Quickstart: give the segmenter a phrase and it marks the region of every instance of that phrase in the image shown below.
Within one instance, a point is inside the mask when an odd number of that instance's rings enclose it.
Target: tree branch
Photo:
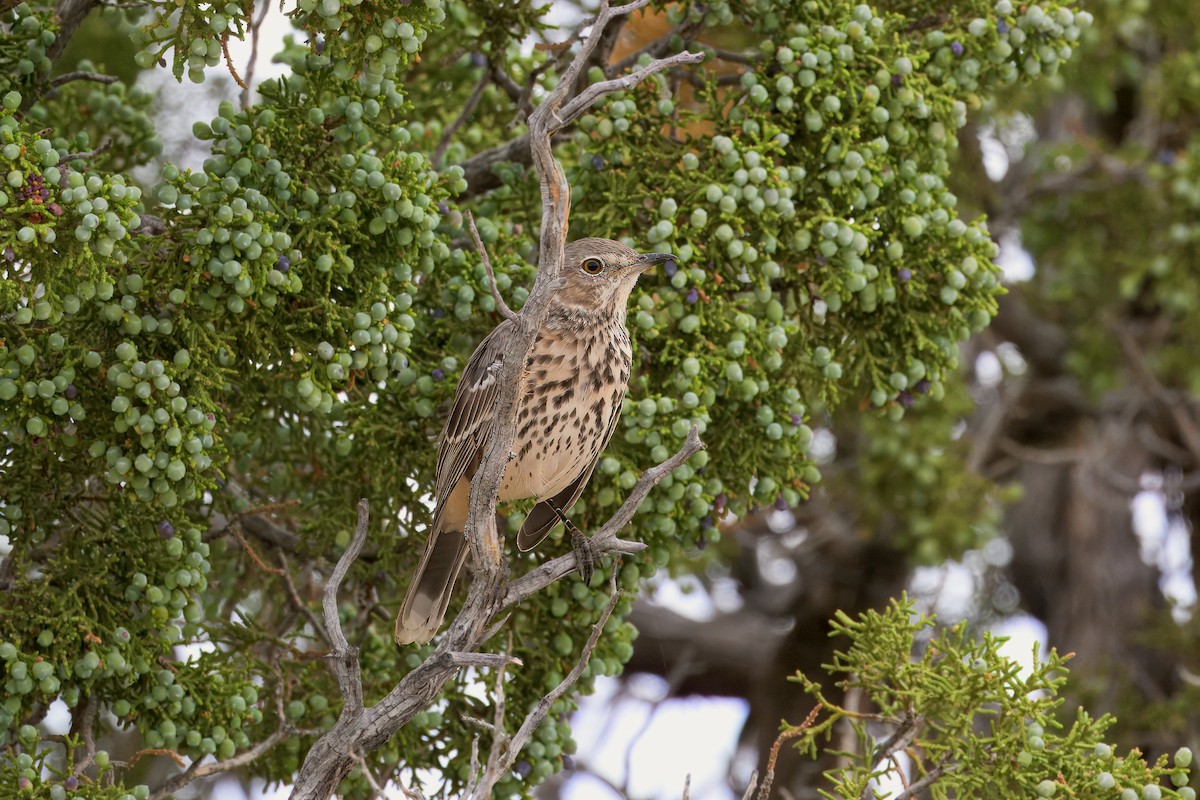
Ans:
[[[457,666],[463,667],[468,666],[474,667],[503,668],[509,665],[522,666],[524,662],[518,657],[502,654],[482,653],[474,652],[470,653],[452,652],[447,654],[450,662]]]
[[[61,0],[56,9],[56,15],[60,21],[60,27],[54,42],[48,49],[46,54],[53,61],[61,54],[80,25],[93,8],[100,5],[100,0]]]
[[[83,159],[90,159],[104,152],[110,148],[113,143],[111,137],[105,137],[95,149],[86,152],[66,154],[59,159],[56,166],[61,167],[68,164],[73,161]]]
[[[431,161],[434,165],[439,165],[455,133],[471,115],[482,98],[483,94],[491,79],[491,72],[485,71],[455,119],[445,128],[432,156]]]
[[[226,760],[203,763],[199,761],[194,762],[183,772],[165,781],[150,794],[150,800],[161,800],[174,794],[191,783],[202,778],[240,768],[254,761],[292,734],[291,728],[284,723],[269,736],[251,747]]]
[[[520,100],[522,89],[504,69],[500,65],[496,59],[488,58],[488,68],[492,81],[504,91],[515,104]]]
[[[476,787],[473,796],[474,800],[485,800],[490,796],[497,781],[512,769],[522,749],[543,721],[556,701],[564,695],[578,680],[590,661],[590,657],[601,636],[610,617],[622,595],[616,584],[617,569],[610,573],[610,599],[599,619],[595,624],[577,662],[569,674],[552,690],[541,699],[525,718],[517,732],[509,739],[498,727],[504,723],[499,713],[496,718],[496,739],[489,757],[487,771]]]
[[[943,764],[937,764],[928,773],[912,783],[893,799],[896,800],[909,800],[922,794],[925,789],[934,783],[948,770]]]
[[[505,319],[513,319],[516,315],[507,304],[500,292],[489,256],[479,234],[472,213],[468,208],[467,213],[468,225],[475,244],[479,252],[489,280],[489,287],[498,310]]]
[[[271,6],[271,2],[263,1],[258,14],[253,20],[250,27],[251,48],[247,60],[245,71],[245,84],[240,95],[242,110],[248,109],[251,104],[251,87],[253,83],[254,74],[257,62],[261,31],[263,24]],[[252,4],[254,0],[246,0]]]
[[[83,774],[94,762],[96,752],[95,729],[96,703],[94,698],[90,693],[82,698],[80,703],[72,717],[72,733],[76,733],[81,736],[84,748],[83,757],[75,759],[73,774],[77,776]]]
[[[605,627],[622,595],[616,584],[617,570],[610,572],[610,596],[609,601],[597,622],[593,625],[591,633],[574,668],[554,689],[540,700],[534,710],[527,715],[520,728],[510,742],[505,760],[502,765],[501,773],[511,770],[522,748],[545,718],[556,701],[564,695],[578,680],[590,661],[590,657],[604,631]]]
[[[76,81],[86,81],[107,84],[117,83],[120,80],[118,76],[86,71],[71,71],[55,77],[49,83],[50,88],[56,88],[68,83]]]
[[[374,752],[438,696],[468,654],[476,651],[488,635],[493,618],[504,609],[504,601],[513,602],[567,573],[538,569],[536,578],[520,583],[517,591],[507,584],[495,512],[500,485],[516,433],[517,394],[528,351],[547,314],[563,258],[571,194],[562,167],[554,160],[552,146],[567,123],[561,113],[566,104],[581,113],[587,106],[572,97],[577,79],[610,20],[645,5],[647,0],[612,9],[604,1],[589,34],[555,88],[530,116],[527,142],[540,177],[543,212],[538,270],[530,295],[515,322],[497,379],[499,390],[493,414],[493,428],[470,489],[470,507],[464,530],[475,568],[464,605],[432,653],[374,706],[364,709],[357,653],[346,642],[337,618],[337,592],[344,575],[361,548],[366,531],[365,502],[360,503],[360,529],[326,585],[324,601],[326,627],[335,647],[330,659],[345,703],[337,723],[311,747],[299,771],[291,797],[295,800],[326,800],[356,764],[356,755]],[[702,445],[694,428],[680,453],[644,476],[622,507],[597,535],[601,542],[610,541],[608,551],[630,551],[642,545],[616,541],[616,532],[627,523],[652,486]],[[666,59],[621,80],[604,82],[601,90],[589,90],[589,102],[676,63],[679,59]],[[574,564],[574,556],[550,564]]]
[[[346,718],[359,716],[363,711],[362,688],[357,648],[350,646],[342,629],[338,612],[338,591],[351,565],[361,550],[368,532],[369,512],[368,501],[364,498],[358,503],[358,521],[355,534],[349,546],[341,557],[324,589],[322,603],[326,635],[334,647],[330,655],[332,669],[345,702],[338,725]]]
[[[633,88],[647,77],[679,65],[700,63],[704,58],[704,53],[683,52],[675,55],[657,60],[630,74],[592,84],[584,89],[581,93],[562,109],[560,113],[561,124],[565,125],[574,120],[604,96]]]
[[[280,562],[280,573],[283,579],[289,599],[294,607],[306,618],[313,629],[315,636],[320,637],[327,645],[332,646],[332,642],[324,627],[318,619],[311,608],[299,595],[291,574],[289,562],[285,553],[281,551],[277,554]]]

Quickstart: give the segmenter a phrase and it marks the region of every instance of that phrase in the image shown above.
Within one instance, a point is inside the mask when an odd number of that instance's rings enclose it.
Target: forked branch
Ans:
[[[345,703],[337,723],[313,745],[296,777],[292,800],[323,800],[336,793],[343,778],[358,764],[357,760],[382,746],[406,723],[437,698],[447,681],[465,664],[496,663],[495,658],[481,660],[472,656],[493,631],[496,619],[508,606],[561,578],[573,568],[574,555],[555,560],[514,582],[505,581],[505,566],[495,521],[498,492],[515,436],[517,391],[528,351],[545,318],[562,263],[570,209],[570,191],[562,168],[553,157],[553,143],[568,121],[607,94],[629,88],[646,77],[680,64],[700,61],[702,54],[685,53],[656,61],[630,75],[598,83],[575,95],[578,79],[610,21],[646,5],[649,0],[641,0],[611,9],[605,1],[557,86],[533,112],[529,120],[529,143],[541,181],[543,211],[538,269],[533,288],[515,323],[497,378],[498,391],[492,433],[472,483],[469,514],[464,532],[471,549],[474,570],[463,608],[430,655],[374,706],[364,708],[357,652],[347,644],[338,622],[336,597],[339,585],[365,538],[365,505],[360,505],[360,529],[325,588],[325,624],[334,645],[330,661]],[[592,539],[599,554],[637,551],[642,546],[615,538],[655,484],[702,446],[694,428],[680,452],[643,476],[624,505]],[[503,761],[511,764],[522,740],[518,730]],[[598,640],[603,624],[593,630],[593,640]]]

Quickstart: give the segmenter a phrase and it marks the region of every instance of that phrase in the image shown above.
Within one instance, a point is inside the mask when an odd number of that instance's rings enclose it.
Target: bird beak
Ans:
[[[669,253],[648,253],[638,256],[637,263],[642,271],[647,270],[659,264],[669,261],[679,261],[679,256]]]

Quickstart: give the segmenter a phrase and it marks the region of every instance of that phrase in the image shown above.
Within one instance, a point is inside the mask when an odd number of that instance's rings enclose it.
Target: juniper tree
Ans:
[[[526,128],[530,114],[564,76],[579,31],[562,47],[520,47],[529,34],[559,40],[532,3],[301,1],[288,12],[297,30],[278,57],[289,69],[191,131],[210,153],[199,170],[159,163],[150,96],[130,85],[94,78],[95,64],[56,61],[93,2],[65,0],[57,8],[31,1],[3,11],[0,224],[0,419],[5,435],[0,530],[12,544],[0,574],[5,590],[2,785],[53,796],[75,785],[89,798],[148,794],[94,742],[113,726],[132,731],[143,759],[173,752],[203,766],[154,787],[156,797],[220,769],[291,782],[313,740],[334,723],[342,700],[320,655],[328,649],[315,595],[351,538],[356,500],[370,498],[376,528],[342,588],[341,625],[359,649],[365,697],[378,700],[432,651],[392,646],[389,621],[422,547],[439,419],[469,352],[499,318],[486,270],[463,225],[468,209],[497,268],[496,287],[519,309],[528,297],[543,210]],[[638,289],[629,314],[638,346],[622,423],[574,517],[585,530],[609,517],[646,467],[665,461],[696,427],[709,447],[660,481],[626,534],[649,547],[583,582],[560,580],[520,605],[488,646],[524,662],[504,675],[509,730],[572,669],[614,582],[627,591],[721,537],[721,516],[801,503],[822,475],[810,455],[815,418],[850,408],[887,430],[915,402],[931,408],[956,397],[959,344],[991,321],[1000,291],[995,246],[982,219],[962,215],[949,185],[958,132],[973,112],[1013,85],[1054,75],[1090,25],[1091,15],[1057,3],[1020,7],[999,3],[722,2],[654,7],[669,33],[622,52],[613,23],[571,93],[684,49],[706,52],[704,65],[672,69],[603,99],[554,141],[571,187],[571,230],[677,253],[680,261]],[[346,791],[364,792],[370,779],[412,781],[414,769],[431,770],[454,792],[470,779],[471,722],[492,710],[494,674],[465,672],[347,778]],[[160,64],[197,83],[225,67],[225,44],[254,25],[254,5],[155,3],[127,12],[143,69]],[[526,793],[571,753],[570,696],[556,700],[526,751],[525,765],[496,786],[504,796]],[[621,670],[633,651],[629,596],[619,598],[575,690]],[[72,711],[69,736],[44,740],[37,726],[57,698]],[[518,573],[554,553],[507,557]],[[972,493],[962,516],[986,513],[983,492]],[[156,177],[142,186],[129,173],[149,163]],[[516,507],[504,519],[515,532],[526,508]]]

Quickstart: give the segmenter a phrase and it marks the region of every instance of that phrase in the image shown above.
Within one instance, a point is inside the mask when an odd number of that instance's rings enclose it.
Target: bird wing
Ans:
[[[498,376],[513,324],[511,320],[505,320],[483,339],[471,356],[462,374],[448,419],[440,439],[436,475],[436,496],[439,508],[462,478],[471,476],[478,465],[492,428]]]

